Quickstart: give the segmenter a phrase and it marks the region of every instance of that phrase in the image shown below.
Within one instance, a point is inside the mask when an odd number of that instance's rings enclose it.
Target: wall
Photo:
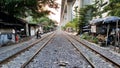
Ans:
[[[10,43],[15,43],[15,37],[14,30],[12,29],[0,29],[0,46],[2,46],[2,45],[12,42]]]
[[[34,36],[36,31],[34,27],[30,27],[31,31],[30,29],[31,36]]]

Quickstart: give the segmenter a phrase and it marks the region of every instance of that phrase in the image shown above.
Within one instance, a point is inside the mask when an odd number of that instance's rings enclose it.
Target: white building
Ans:
[[[78,11],[79,9],[84,7],[86,5],[90,5],[94,3],[94,0],[76,0],[73,6],[73,10],[76,10],[75,9],[76,6]],[[75,16],[75,12],[73,11],[73,19]]]

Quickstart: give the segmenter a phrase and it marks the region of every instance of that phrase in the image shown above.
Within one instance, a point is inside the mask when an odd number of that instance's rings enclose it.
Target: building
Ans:
[[[61,13],[61,21],[62,25],[64,25],[70,21],[75,17],[75,15],[74,11],[76,6],[78,6],[78,10],[79,9],[85,6],[86,5],[94,4],[92,3],[95,1],[91,0],[62,0]]]
[[[0,46],[8,43],[15,43],[16,41],[16,36],[18,36],[18,39],[21,39],[28,36],[32,36],[36,34],[35,33],[37,29],[38,27],[39,29],[38,25],[34,24],[31,24],[27,22],[24,20],[17,18],[14,17],[2,12],[0,12]]]
[[[93,5],[93,4],[97,6],[95,7],[99,7],[98,8],[97,12],[101,12],[103,10],[104,6],[106,6],[109,2],[109,0],[62,0],[61,13],[61,24],[64,25],[70,21],[74,18],[75,18],[75,10],[74,12],[76,6],[78,11],[80,8],[83,8],[87,5]],[[98,14],[98,16],[92,18],[95,19],[93,18],[98,18],[107,16],[107,14],[108,12],[102,14]],[[87,16],[90,16],[90,12],[89,11]],[[88,17],[88,19],[92,19],[90,18]]]

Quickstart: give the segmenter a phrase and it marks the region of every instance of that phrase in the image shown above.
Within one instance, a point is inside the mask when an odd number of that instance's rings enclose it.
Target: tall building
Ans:
[[[94,2],[94,0],[76,0],[76,1],[73,6],[73,10],[75,10],[76,8],[74,7],[77,7],[77,12],[80,8],[86,7],[84,6],[88,5],[92,5]],[[73,16],[74,14],[73,19],[75,16],[75,12],[73,11]]]
[[[90,5],[94,3],[94,0],[76,0],[75,4],[74,5],[74,6],[78,6],[78,8],[81,8],[85,6],[86,5]]]
[[[75,11],[74,13],[75,7],[77,7],[79,11],[80,8],[84,8],[86,5],[90,5],[95,4],[96,6],[97,8],[98,6],[97,12],[99,12],[103,10],[104,6],[108,4],[109,2],[109,0],[62,0],[61,13],[61,23],[64,25],[68,22],[72,20],[75,16]],[[99,15],[94,18],[104,17],[108,14],[106,13],[102,13],[104,14],[97,14]],[[88,19],[91,19],[89,17],[90,15],[89,14],[91,13],[88,12]]]
[[[109,11],[102,14],[101,11],[103,11],[103,8],[107,5],[109,4],[109,0],[76,0],[75,4],[74,5],[74,6],[78,6],[78,8],[84,8],[86,4],[87,5],[94,5],[92,4],[96,5],[96,7],[97,9],[98,7],[97,12],[99,12],[101,13],[97,15],[99,16],[93,17],[95,18],[106,17],[108,12],[109,12]]]

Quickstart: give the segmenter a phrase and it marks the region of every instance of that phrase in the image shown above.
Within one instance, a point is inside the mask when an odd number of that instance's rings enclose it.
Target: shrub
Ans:
[[[97,38],[90,35],[87,33],[85,33],[81,35],[81,38],[89,41],[97,44],[98,43],[98,39]]]
[[[98,44],[98,40],[95,36],[92,41],[94,43]]]

